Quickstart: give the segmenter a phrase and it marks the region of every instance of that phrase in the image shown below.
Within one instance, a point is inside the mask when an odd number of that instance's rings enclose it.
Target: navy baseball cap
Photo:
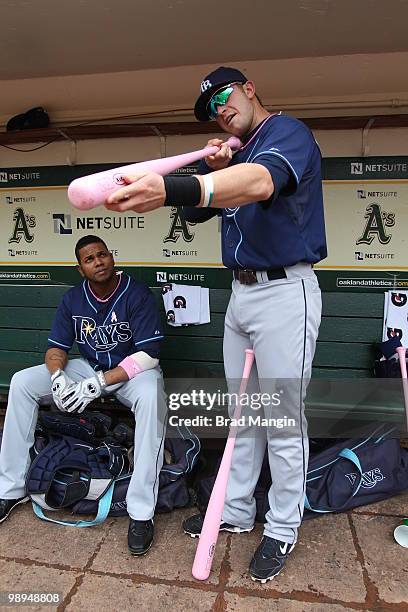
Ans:
[[[234,68],[221,66],[205,77],[201,83],[200,88],[201,93],[196,102],[194,109],[195,117],[200,121],[209,121],[210,117],[207,109],[207,105],[214,93],[225,85],[238,82],[241,83],[246,83],[248,80],[246,76],[240,71]]]

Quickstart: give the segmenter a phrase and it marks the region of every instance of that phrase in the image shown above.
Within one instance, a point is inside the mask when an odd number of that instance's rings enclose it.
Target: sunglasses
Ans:
[[[232,83],[225,86],[219,91],[213,95],[207,105],[207,110],[210,119],[215,119],[218,114],[218,106],[222,106],[226,104],[230,96],[234,89],[233,86],[237,83]]]

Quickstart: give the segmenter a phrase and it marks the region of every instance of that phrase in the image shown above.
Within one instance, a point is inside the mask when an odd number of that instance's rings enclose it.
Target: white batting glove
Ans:
[[[64,391],[71,386],[75,384],[73,380],[63,371],[59,369],[51,375],[52,388],[51,386],[52,392],[53,400],[59,410],[65,411],[65,409],[61,403],[61,396]]]
[[[60,400],[64,410],[71,413],[73,412],[80,413],[85,409],[88,404],[101,395],[102,390],[105,385],[101,384],[100,375],[103,373],[101,372],[96,375],[77,383],[73,386],[66,389],[61,395],[61,400]]]

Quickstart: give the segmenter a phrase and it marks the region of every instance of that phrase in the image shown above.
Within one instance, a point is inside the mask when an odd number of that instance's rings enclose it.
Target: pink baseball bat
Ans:
[[[400,367],[402,379],[403,386],[404,400],[406,417],[407,429],[408,427],[408,381],[406,361],[406,347],[398,347],[397,350],[399,358]]]
[[[224,507],[227,486],[233,451],[235,444],[237,430],[237,426],[231,426],[222,459],[206,512],[196,553],[192,569],[192,576],[198,580],[206,580],[209,576],[212,564]],[[254,351],[251,349],[245,349],[246,354],[244,368],[239,393],[239,399],[233,415],[233,419],[239,419],[241,414],[241,405],[240,398],[245,392],[254,359]]]
[[[219,146],[210,146],[199,150],[188,153],[175,156],[141,162],[124,166],[78,178],[71,182],[68,188],[68,197],[72,205],[81,210],[88,210],[98,206],[104,203],[111,193],[117,190],[126,183],[124,176],[140,172],[154,172],[163,176],[172,172],[184,166],[214,154],[219,151]],[[238,138],[233,136],[228,139],[227,144],[234,150],[238,150],[242,145]]]

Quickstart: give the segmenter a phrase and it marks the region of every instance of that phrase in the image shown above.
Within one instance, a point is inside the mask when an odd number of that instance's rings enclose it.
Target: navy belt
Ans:
[[[242,284],[250,285],[258,282],[257,273],[259,271],[244,269],[234,269],[233,272],[234,279],[238,281]],[[266,275],[269,280],[276,280],[280,279],[287,278],[287,276],[284,268],[283,267],[279,268],[272,269],[266,270],[261,272]]]

